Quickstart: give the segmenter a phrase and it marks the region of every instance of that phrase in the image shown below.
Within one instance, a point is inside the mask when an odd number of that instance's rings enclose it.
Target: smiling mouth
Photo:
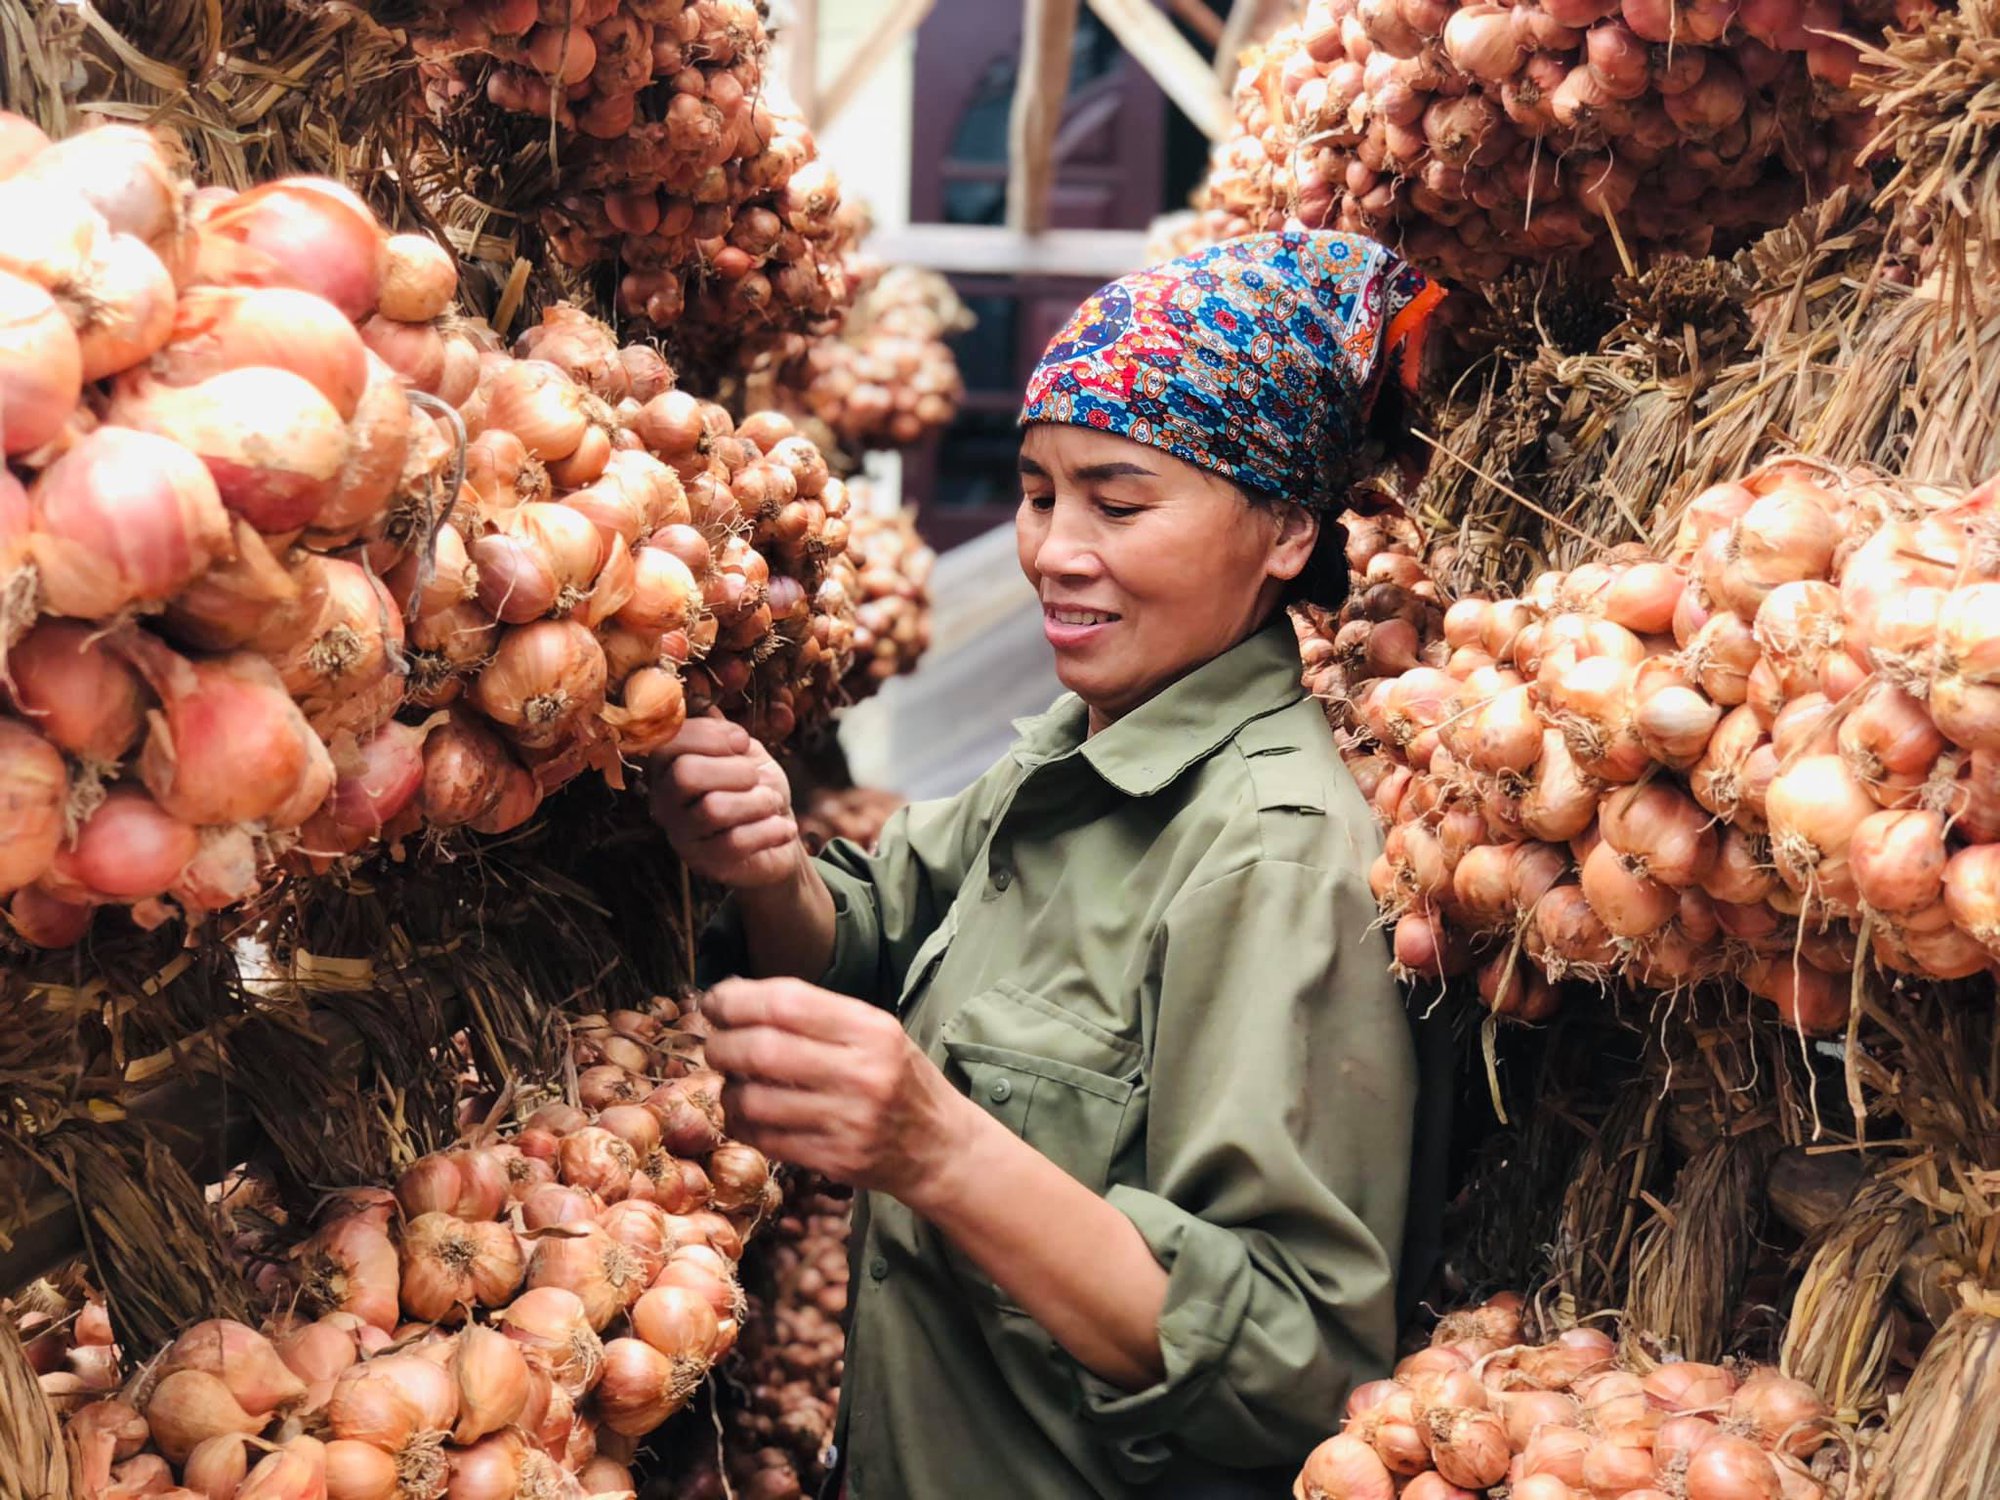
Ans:
[[[1116,613],[1044,605],[1045,615],[1055,623],[1073,626],[1083,626],[1110,623],[1120,618]]]

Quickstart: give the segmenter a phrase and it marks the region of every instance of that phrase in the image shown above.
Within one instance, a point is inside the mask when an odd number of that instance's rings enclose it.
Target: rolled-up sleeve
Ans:
[[[1355,877],[1307,865],[1260,860],[1181,893],[1169,907],[1151,955],[1158,996],[1146,1135],[1147,1189],[1113,1187],[1107,1198],[1133,1221],[1170,1278],[1158,1329],[1166,1374],[1154,1387],[1126,1393],[1077,1368],[1083,1410],[1134,1483],[1155,1479],[1180,1451],[1235,1469],[1295,1462],[1336,1423],[1348,1388],[1387,1371],[1395,1338],[1394,1277],[1407,1195],[1417,1071],[1408,1024],[1368,894]]]

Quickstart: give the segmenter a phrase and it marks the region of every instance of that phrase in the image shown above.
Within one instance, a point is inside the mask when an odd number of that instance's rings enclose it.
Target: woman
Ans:
[[[1082,307],[1037,368],[1024,406],[1018,546],[1067,695],[966,793],[897,814],[873,856],[840,844],[813,861],[799,844],[783,773],[741,729],[714,719],[689,724],[656,777],[655,812],[691,868],[732,888],[742,973],[703,1001],[732,1130],[768,1153],[857,1186],[850,1339],[837,1444],[850,1500],[1216,1493],[1226,1471],[1272,1471],[1247,1493],[1278,1494],[1357,1381],[1383,1374],[1395,1336],[1394,1274],[1408,1188],[1414,1085],[1412,1045],[1365,883],[1376,830],[1310,697],[1283,604],[1303,597],[1336,607],[1347,583],[1343,539],[1329,516],[1383,373],[1436,296],[1383,247],[1344,235],[1287,233],[1240,239],[1109,285]]]

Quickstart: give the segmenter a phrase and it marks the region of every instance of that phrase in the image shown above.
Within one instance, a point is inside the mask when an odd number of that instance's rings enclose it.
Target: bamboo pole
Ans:
[[[823,132],[854,99],[889,54],[921,25],[933,8],[934,0],[895,0],[875,26],[855,47],[829,86],[821,93],[819,114],[811,120],[815,129]]]
[[[1201,0],[1167,0],[1168,6],[1177,20],[1191,29],[1209,48],[1214,48],[1223,38],[1225,20]]]
[[[1216,45],[1214,71],[1218,82],[1225,91],[1233,88],[1242,51],[1267,36],[1277,21],[1277,0],[1234,0]]]
[[[1038,236],[1049,227],[1050,191],[1055,175],[1054,144],[1064,114],[1080,0],[1028,0],[1025,10],[1023,40],[1009,123],[1009,173],[1007,199],[1007,227],[1017,232]]]
[[[1150,0],[1090,0],[1091,7],[1130,55],[1141,64],[1167,95],[1211,141],[1221,141],[1231,132],[1234,121],[1228,93],[1217,80],[1212,64],[1204,59]]]

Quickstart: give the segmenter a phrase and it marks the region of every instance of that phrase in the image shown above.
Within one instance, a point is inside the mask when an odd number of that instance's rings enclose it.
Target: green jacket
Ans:
[[[1408,1192],[1416,1068],[1409,1028],[1365,880],[1379,835],[1301,678],[1294,637],[1282,618],[1091,738],[1074,696],[1027,722],[1011,754],[959,797],[904,809],[888,824],[875,855],[838,843],[820,858],[839,916],[826,987],[897,1009],[915,1042],[989,1112],[1132,1219],[1171,1278],[1159,1330],[1167,1374],[1156,1387],[1127,1394],[1091,1376],[935,1231],[891,1197],[866,1193],[856,1205],[852,1321],[838,1437],[850,1500],[968,1500],[1137,1495],[1154,1482],[1222,1468],[1294,1467],[1337,1424],[1348,1387],[1387,1372],[1395,1336],[1394,1278]]]

